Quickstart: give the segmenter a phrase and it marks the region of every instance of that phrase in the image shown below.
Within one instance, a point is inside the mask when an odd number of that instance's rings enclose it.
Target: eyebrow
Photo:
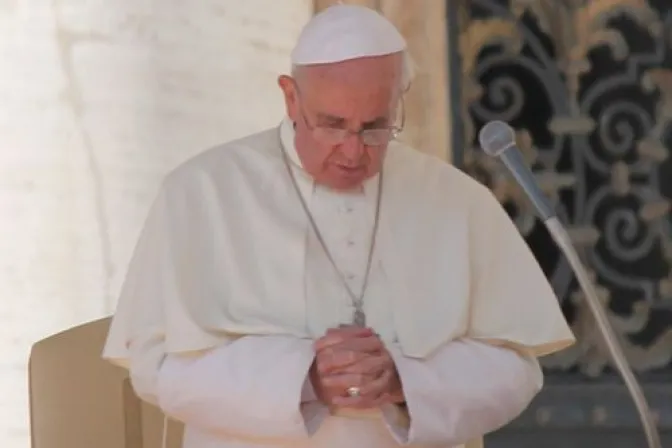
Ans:
[[[341,117],[329,114],[321,113],[317,113],[317,119],[320,124],[328,125],[336,127],[345,125],[347,121],[344,117]],[[362,123],[361,126],[362,129],[369,129],[378,128],[386,126],[389,120],[388,117],[381,116],[372,120]]]

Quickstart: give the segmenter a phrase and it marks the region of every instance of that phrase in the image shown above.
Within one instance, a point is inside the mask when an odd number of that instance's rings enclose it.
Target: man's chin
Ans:
[[[341,192],[347,192],[360,191],[366,178],[362,176],[358,178],[345,177],[333,180],[325,185],[330,189]]]

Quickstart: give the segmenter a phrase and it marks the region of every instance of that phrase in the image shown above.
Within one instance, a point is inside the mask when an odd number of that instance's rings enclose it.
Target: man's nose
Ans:
[[[355,161],[360,159],[364,151],[364,146],[360,135],[356,133],[351,133],[346,139],[341,146],[341,153],[348,159],[346,160]]]

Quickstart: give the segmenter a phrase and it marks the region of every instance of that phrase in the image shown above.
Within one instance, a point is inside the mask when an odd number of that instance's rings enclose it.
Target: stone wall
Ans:
[[[283,111],[281,97],[275,83],[277,74],[288,69],[288,54],[301,27],[313,11],[311,0],[203,0],[195,2],[163,0],[159,9],[155,2],[132,0],[97,1],[91,0],[4,0],[0,2],[0,348],[0,448],[29,448],[26,365],[31,343],[54,332],[111,313],[140,226],[163,175],[183,160],[210,146],[277,123]]]

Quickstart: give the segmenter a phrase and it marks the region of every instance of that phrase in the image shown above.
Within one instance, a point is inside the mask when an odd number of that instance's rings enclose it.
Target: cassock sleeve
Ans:
[[[188,321],[189,312],[166,312],[166,303],[180,304],[182,299],[177,295],[190,293],[177,285],[183,258],[175,241],[184,233],[173,230],[187,214],[171,215],[169,205],[176,197],[169,196],[164,188],[153,205],[134,252],[116,312],[113,318],[103,354],[104,359],[128,369],[134,390],[140,398],[157,406],[168,415],[186,424],[235,437],[264,440],[306,438],[317,430],[325,411],[313,397],[307,383],[307,373],[314,357],[313,341],[289,335],[245,336],[228,336],[219,332],[215,337]],[[169,348],[167,333],[170,326],[186,348],[179,350]]]
[[[507,348],[493,346],[482,342],[465,339],[446,344],[427,359],[423,360],[403,356],[394,346],[390,350],[403,385],[406,410],[402,411],[390,404],[382,408],[386,425],[397,442],[403,445],[422,445],[455,446],[465,444],[501,427],[519,415],[527,406],[542,386],[543,378],[540,368],[535,358],[520,354]]]
[[[135,391],[144,400],[156,405],[169,416],[193,426],[238,438],[260,440],[301,439],[313,435],[329,412],[315,398],[307,379],[307,373],[314,357],[312,342],[288,336],[245,336],[200,355],[165,355],[159,338],[134,339],[130,347],[130,377]]]

